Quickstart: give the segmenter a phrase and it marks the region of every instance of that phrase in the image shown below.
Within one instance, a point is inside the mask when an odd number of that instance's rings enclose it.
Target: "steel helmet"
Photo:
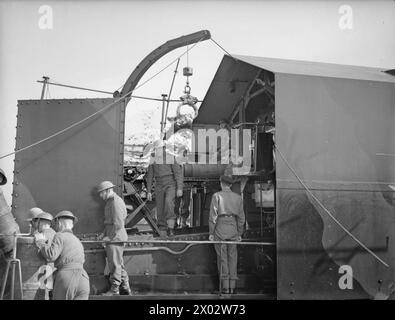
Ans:
[[[70,219],[74,220],[74,223],[77,223],[78,219],[72,212],[65,210],[62,211],[56,214],[56,217],[55,215],[54,219],[58,219],[62,218],[66,219]]]
[[[97,190],[99,192],[115,187],[115,186],[112,182],[108,181],[104,181],[102,182],[98,185]]]
[[[7,183],[7,179],[5,174],[3,170],[1,168],[0,170],[0,177],[2,178],[2,182],[1,180],[0,185],[5,185]]]
[[[31,221],[37,218],[38,216],[39,215],[44,212],[41,208],[36,207],[29,209],[29,216],[30,216],[27,220],[27,221]]]
[[[50,213],[44,212],[40,213],[36,218],[36,219],[45,220],[51,221],[53,220],[53,216]]]

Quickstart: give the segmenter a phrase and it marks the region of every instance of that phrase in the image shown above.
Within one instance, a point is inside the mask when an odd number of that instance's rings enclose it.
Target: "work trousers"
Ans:
[[[61,270],[57,271],[54,284],[53,295],[53,300],[88,300],[90,291],[89,278],[85,270],[80,268],[76,269],[69,269]]]
[[[219,275],[222,280],[238,280],[237,273],[237,245],[233,244],[214,244],[215,249],[217,254],[217,264]],[[216,241],[222,241],[218,237],[214,237]]]
[[[169,177],[165,177],[161,179],[157,179],[155,187],[155,191],[157,212],[158,225],[160,229],[167,228],[168,225],[167,220],[175,220],[177,217],[175,213],[176,186],[176,182],[172,176]]]
[[[184,190],[183,195],[182,197],[176,198],[175,202],[176,206],[175,213],[176,211],[177,215],[186,220],[189,216],[190,212],[189,210],[190,202],[191,190]]]
[[[107,260],[110,276],[110,285],[118,287],[121,285],[129,285],[129,278],[124,266],[123,255],[124,245],[106,245],[105,251],[106,249]]]

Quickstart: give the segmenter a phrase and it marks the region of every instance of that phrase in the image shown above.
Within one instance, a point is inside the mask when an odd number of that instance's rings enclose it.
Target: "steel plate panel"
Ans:
[[[80,219],[75,228],[76,233],[84,233],[99,232],[103,227],[103,204],[94,189],[101,180],[110,180],[118,186],[118,192],[122,190],[123,135],[124,105],[119,103],[99,114],[63,133],[36,146],[16,154],[15,161],[13,201],[13,208],[14,214],[23,231],[27,231],[29,224],[25,221],[28,209],[35,206],[40,207],[45,211],[55,214],[61,210],[70,210]],[[68,99],[66,100],[39,100],[19,101],[16,148],[19,149],[49,136],[75,123],[112,103],[115,99]]]
[[[352,298],[376,297],[379,292],[390,295],[395,276],[395,209],[389,184],[395,184],[395,162],[393,157],[384,155],[394,154],[395,85],[390,83],[291,75],[276,74],[276,141],[279,148],[292,167],[326,208],[350,231],[385,262],[389,264],[388,269],[346,234],[303,188],[277,152],[276,157],[276,170],[278,185],[277,199],[278,229],[278,298]],[[341,290],[338,283],[341,276],[338,268],[344,264],[353,267],[354,289]]]

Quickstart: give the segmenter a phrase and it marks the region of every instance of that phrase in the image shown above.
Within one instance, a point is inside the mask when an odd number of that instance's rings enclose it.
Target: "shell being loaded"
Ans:
[[[14,244],[14,234],[20,232],[18,224],[17,224],[5,199],[2,189],[0,187],[0,252],[6,254],[13,250]]]

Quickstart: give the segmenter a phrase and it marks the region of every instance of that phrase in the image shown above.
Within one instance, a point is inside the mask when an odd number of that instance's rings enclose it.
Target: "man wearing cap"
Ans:
[[[55,228],[57,232],[54,237],[51,244],[46,243],[46,239],[42,233],[36,233],[35,238],[35,242],[44,258],[54,263],[56,271],[53,293],[53,300],[87,300],[89,296],[89,278],[83,267],[85,260],[84,249],[82,244],[78,238],[74,235],[72,229],[77,219],[71,211],[61,211],[55,217]]]
[[[127,210],[124,201],[115,193],[113,189],[115,186],[111,181],[104,181],[99,184],[97,190],[100,197],[105,201],[104,214],[104,222],[105,228],[102,234],[98,238],[99,240],[124,242],[128,240],[128,236],[124,225],[127,214]],[[105,248],[110,276],[109,278],[111,287],[109,291],[106,292],[102,295],[120,295],[118,294],[131,295],[131,290],[129,284],[129,277],[124,266],[123,256],[124,244],[106,244]]]
[[[231,186],[233,181],[231,177],[227,176],[220,176],[220,182],[222,191],[216,192],[213,196],[211,201],[209,217],[209,240],[212,241],[241,241],[241,237],[244,231],[245,217],[242,198],[231,190]],[[237,278],[237,248],[235,244],[214,244],[217,255],[217,264],[223,293],[234,293]]]
[[[157,213],[158,223],[159,230],[167,230],[169,236],[174,235],[174,229],[177,216],[175,212],[175,205],[176,197],[182,197],[183,193],[183,169],[180,164],[176,163],[175,158],[168,155],[165,148],[162,144],[157,143],[154,156],[148,168],[146,176],[147,186],[147,200],[152,202],[152,194],[151,192],[153,179],[155,178],[155,193]],[[171,162],[173,163],[166,163],[166,161]]]

